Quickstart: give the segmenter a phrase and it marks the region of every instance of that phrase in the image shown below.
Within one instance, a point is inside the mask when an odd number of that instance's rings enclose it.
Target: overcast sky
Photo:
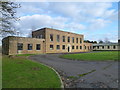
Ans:
[[[31,32],[32,28],[33,30],[45,27],[58,29],[60,30],[72,32],[80,34],[84,34],[85,39],[88,40],[105,40],[105,38],[107,38],[111,41],[113,42],[117,42],[118,38],[118,3],[116,2],[98,2],[74,2],[76,3],[70,2],[47,2],[18,2],[21,4],[21,8],[17,9],[17,16],[20,17],[20,21],[15,24],[15,25],[20,32],[21,34],[21,36],[29,36],[27,35]]]

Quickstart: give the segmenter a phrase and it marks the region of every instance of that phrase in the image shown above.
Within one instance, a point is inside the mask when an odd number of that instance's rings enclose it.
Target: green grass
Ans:
[[[5,88],[60,88],[61,85],[60,80],[56,73],[51,69],[39,63],[29,60],[26,60],[28,59],[22,57],[21,59],[20,56],[10,57],[10,58],[7,56],[3,56],[2,63],[2,72],[3,70],[2,76],[3,74],[2,79],[2,87]],[[24,56],[29,56],[27,55],[26,55]]]
[[[118,51],[102,51],[100,52],[86,53],[72,54],[66,54],[59,56],[62,58],[70,59],[75,60],[82,60],[95,61],[99,61],[110,60],[117,61],[118,59]]]
[[[15,56],[26,56],[37,55],[35,54],[19,54],[17,55]]]

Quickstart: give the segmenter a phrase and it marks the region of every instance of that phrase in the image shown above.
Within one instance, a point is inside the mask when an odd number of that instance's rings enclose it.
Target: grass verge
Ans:
[[[103,51],[99,52],[87,53],[71,54],[66,54],[59,56],[62,58],[70,59],[75,60],[82,60],[95,61],[103,61],[107,60],[118,61],[118,51]]]
[[[3,80],[2,85],[2,87],[5,88],[60,88],[61,85],[60,80],[56,73],[51,69],[39,63],[35,62],[32,61],[22,57],[21,59],[21,56],[17,56],[13,57],[3,56],[2,63],[2,72],[3,70],[2,76],[3,74],[2,79],[3,77],[2,82]],[[25,55],[23,56],[27,56],[29,55]]]

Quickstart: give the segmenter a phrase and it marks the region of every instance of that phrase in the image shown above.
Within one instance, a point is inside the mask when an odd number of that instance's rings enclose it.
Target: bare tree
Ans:
[[[0,16],[1,14],[0,20],[1,24],[0,22],[0,35],[4,37],[5,36],[8,34],[12,34],[12,36],[15,32],[15,28],[13,24],[13,22],[18,21],[16,20],[20,20],[16,17],[16,8],[19,8],[20,6],[20,4],[17,4],[13,2],[7,1],[2,2],[4,1],[0,1],[0,14],[1,12]]]

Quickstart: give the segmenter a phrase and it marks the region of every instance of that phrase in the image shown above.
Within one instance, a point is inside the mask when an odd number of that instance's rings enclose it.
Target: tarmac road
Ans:
[[[62,54],[45,54],[43,55],[36,55],[28,57],[30,58],[30,59],[47,65],[52,67],[56,70],[57,70],[60,75],[62,78],[65,87],[74,88],[118,88],[118,62],[110,61],[77,61],[71,60],[60,58],[58,56]]]

